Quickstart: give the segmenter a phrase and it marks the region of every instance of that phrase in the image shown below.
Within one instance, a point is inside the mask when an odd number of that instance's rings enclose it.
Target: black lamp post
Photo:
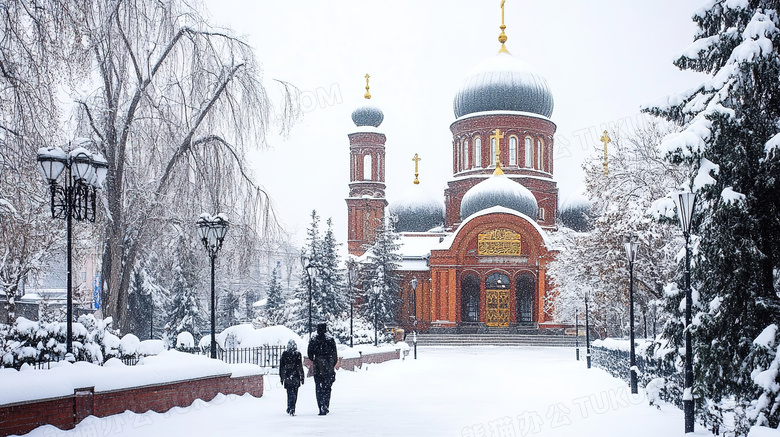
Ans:
[[[685,433],[694,433],[693,375],[693,363],[692,342],[690,329],[692,320],[692,301],[690,281],[690,233],[692,218],[697,194],[689,192],[683,192],[678,194],[674,200],[676,204],[678,215],[685,239],[686,254],[684,279],[685,279],[685,293],[686,299],[684,335],[685,333],[685,359],[683,405],[685,420]]]
[[[412,295],[411,310],[414,314],[410,317],[413,317],[413,337],[414,355],[414,359],[417,359],[417,345],[416,326],[417,322],[416,313],[416,291],[418,283],[418,278],[414,277],[410,280],[410,285],[412,289]]]
[[[349,298],[350,312],[350,348],[354,347],[353,346],[353,315],[354,307],[353,286],[356,264],[354,260],[350,258],[347,261],[347,275],[350,300]]]
[[[586,324],[585,322],[586,328],[586,356],[587,368],[590,369],[591,367],[591,353],[589,333],[590,332],[589,325],[589,309],[588,304],[589,292],[586,292],[585,297],[585,308]]]
[[[578,326],[579,328],[578,312],[579,311],[575,310],[575,338],[576,356],[576,360],[579,361],[580,359],[579,338],[579,333]]]
[[[316,274],[316,266],[311,262],[312,260],[304,256],[302,260],[307,276],[308,294],[308,327],[309,337],[311,340],[312,330],[312,310],[313,286],[314,277]]]
[[[95,146],[94,141],[81,137],[70,144],[74,147],[67,155],[60,147],[44,148],[38,149],[37,160],[43,177],[49,183],[51,198],[51,211],[52,217],[66,220],[66,321],[66,345],[67,353],[72,354],[72,321],[73,317],[72,298],[72,220],[94,222],[96,217],[96,191],[101,188],[107,174],[107,161],[98,153],[93,154],[84,146]],[[57,182],[58,177],[67,169],[63,185]]]
[[[211,315],[210,328],[211,334],[210,355],[212,359],[217,359],[217,346],[215,332],[215,306],[216,302],[215,293],[215,261],[218,253],[222,246],[229,224],[227,218],[222,214],[218,214],[213,217],[205,213],[199,217],[196,223],[198,227],[200,238],[209,256],[211,264]]]
[[[636,257],[639,244],[637,235],[631,235],[625,245],[626,254],[629,262],[629,268],[630,276],[629,285],[630,341],[630,385],[632,394],[637,394],[637,382],[636,365],[635,348],[634,325],[634,309],[633,286],[633,268]]]

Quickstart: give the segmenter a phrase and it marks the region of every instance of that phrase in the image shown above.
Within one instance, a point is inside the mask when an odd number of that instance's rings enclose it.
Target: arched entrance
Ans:
[[[491,273],[486,280],[486,325],[494,327],[505,327],[509,326],[510,316],[510,286],[509,277],[501,273]]]
[[[533,324],[533,317],[535,282],[534,276],[529,273],[524,273],[517,277],[516,285],[517,301],[517,321],[521,324]]]
[[[477,276],[473,274],[469,274],[462,279],[461,286],[461,320],[465,323],[474,323],[479,321],[480,282]]]

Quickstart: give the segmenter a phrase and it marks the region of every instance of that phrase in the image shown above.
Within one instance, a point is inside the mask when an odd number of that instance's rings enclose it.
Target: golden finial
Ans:
[[[365,75],[366,83],[366,88],[365,86],[366,92],[363,98],[370,99],[371,97],[369,90],[369,79],[370,77],[368,73]]]
[[[418,168],[418,164],[421,159],[418,155],[416,152],[412,160],[415,164],[415,178],[413,182],[416,185],[420,184],[419,183],[418,177],[419,175]]]
[[[504,173],[501,168],[500,159],[500,141],[505,135],[501,133],[500,129],[496,129],[495,134],[490,136],[491,141],[494,140],[496,141],[495,157],[496,163],[496,167],[493,174],[496,175],[503,175]]]
[[[608,175],[608,165],[607,144],[612,141],[611,140],[606,130],[605,130],[602,137],[600,139],[604,144],[604,152],[603,173],[604,175]]]
[[[500,27],[501,32],[498,38],[499,42],[502,44],[499,52],[504,52],[509,53],[505,46],[505,42],[508,40],[507,36],[504,32],[506,28],[505,24],[504,15],[505,9],[504,11],[505,0],[501,0],[500,6],[501,8],[502,23]]]

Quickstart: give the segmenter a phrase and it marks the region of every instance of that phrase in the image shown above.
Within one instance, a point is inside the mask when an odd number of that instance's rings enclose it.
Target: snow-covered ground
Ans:
[[[66,433],[50,426],[35,429],[29,436],[217,436],[483,436],[487,437],[544,436],[616,436],[649,437],[683,435],[683,413],[672,405],[662,405],[660,409],[649,406],[643,396],[632,397],[624,383],[595,368],[587,370],[584,361],[575,361],[572,348],[446,347],[419,347],[416,362],[411,355],[405,360],[366,366],[358,372],[339,371],[334,385],[330,415],[318,417],[312,378],[300,389],[296,418],[285,415],[286,394],[275,375],[267,375],[265,395],[260,399],[249,396],[221,396],[209,403],[197,401],[190,407],[174,409],[166,413],[125,414],[99,419],[91,417]]]

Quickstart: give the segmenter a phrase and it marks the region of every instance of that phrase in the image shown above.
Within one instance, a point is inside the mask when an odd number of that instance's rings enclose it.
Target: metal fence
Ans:
[[[278,368],[282,352],[287,348],[284,346],[271,346],[267,345],[265,346],[250,348],[234,348],[224,349],[218,346],[217,349],[217,359],[221,360],[228,364],[239,363],[247,363],[269,368]],[[22,365],[27,364],[36,369],[49,369],[61,361],[65,359],[63,355],[53,354],[47,354],[36,359],[28,359],[17,362],[10,366],[19,369]],[[196,348],[177,348],[178,351],[194,354],[210,356],[210,347]],[[143,356],[135,355],[116,357],[126,365],[131,366],[136,365]],[[100,366],[104,363],[98,363]]]

